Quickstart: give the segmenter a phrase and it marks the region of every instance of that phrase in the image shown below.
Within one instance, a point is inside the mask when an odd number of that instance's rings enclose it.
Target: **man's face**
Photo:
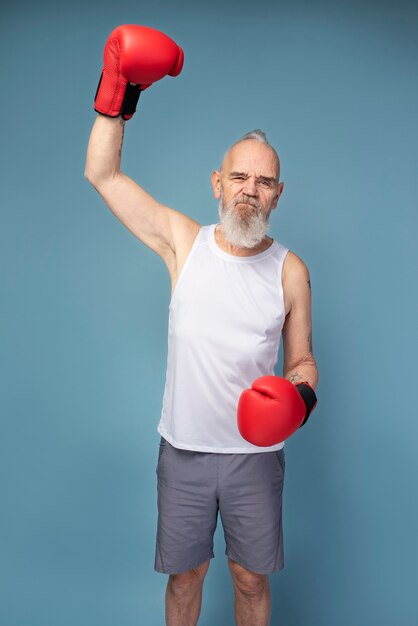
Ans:
[[[268,231],[269,225],[268,220],[271,212],[276,206],[283,188],[283,183],[278,183],[279,173],[279,165],[272,149],[258,140],[246,140],[232,147],[227,154],[219,172],[215,171],[212,175],[212,182],[215,198],[219,199],[219,212],[223,235],[226,240],[234,246],[252,248],[258,245],[263,239]]]

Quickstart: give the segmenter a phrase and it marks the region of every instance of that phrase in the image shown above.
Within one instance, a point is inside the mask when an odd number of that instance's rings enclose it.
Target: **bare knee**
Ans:
[[[209,561],[207,561],[199,566],[190,570],[176,574],[170,574],[168,584],[171,593],[179,597],[193,596],[201,589],[204,579],[209,567]]]
[[[262,596],[268,587],[268,575],[255,573],[250,571],[229,558],[228,564],[233,580],[234,586],[238,592],[246,596],[253,597],[257,597]]]

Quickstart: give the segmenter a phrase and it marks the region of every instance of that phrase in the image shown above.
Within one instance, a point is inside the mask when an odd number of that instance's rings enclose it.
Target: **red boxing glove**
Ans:
[[[145,89],[168,74],[176,77],[182,70],[184,58],[183,50],[175,42],[162,32],[148,27],[137,25],[121,25],[114,29],[107,40],[104,50],[104,64],[100,80],[96,92],[94,109],[101,114],[111,117],[117,117],[121,115],[123,119],[127,120],[131,118],[135,112],[140,93]]]
[[[240,396],[237,409],[238,429],[243,438],[255,445],[266,447],[275,445],[289,437],[306,422],[310,413],[316,405],[316,396],[312,387],[306,382],[295,385],[285,378],[274,376],[264,376],[255,380],[250,389],[245,389]]]

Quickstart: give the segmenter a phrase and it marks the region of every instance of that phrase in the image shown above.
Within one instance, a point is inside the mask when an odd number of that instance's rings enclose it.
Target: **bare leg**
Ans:
[[[167,626],[196,626],[201,609],[203,581],[209,567],[209,560],[198,567],[180,574],[173,574],[169,576],[166,592],[166,622]]]
[[[271,610],[271,596],[268,575],[261,574],[257,574],[246,569],[234,561],[229,559],[228,563],[231,573],[233,581],[235,596],[235,618],[237,626],[269,626]]]

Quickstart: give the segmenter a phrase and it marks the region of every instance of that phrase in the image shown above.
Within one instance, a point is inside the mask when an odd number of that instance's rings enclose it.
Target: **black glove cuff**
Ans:
[[[317,403],[317,397],[313,388],[309,385],[305,383],[298,383],[296,387],[302,398],[306,406],[306,414],[304,419],[300,427],[304,425],[308,419],[309,416],[315,407]]]
[[[126,120],[135,113],[137,104],[140,94],[142,90],[140,85],[132,85],[128,82],[126,87],[124,99],[121,108],[121,114],[122,118]]]

